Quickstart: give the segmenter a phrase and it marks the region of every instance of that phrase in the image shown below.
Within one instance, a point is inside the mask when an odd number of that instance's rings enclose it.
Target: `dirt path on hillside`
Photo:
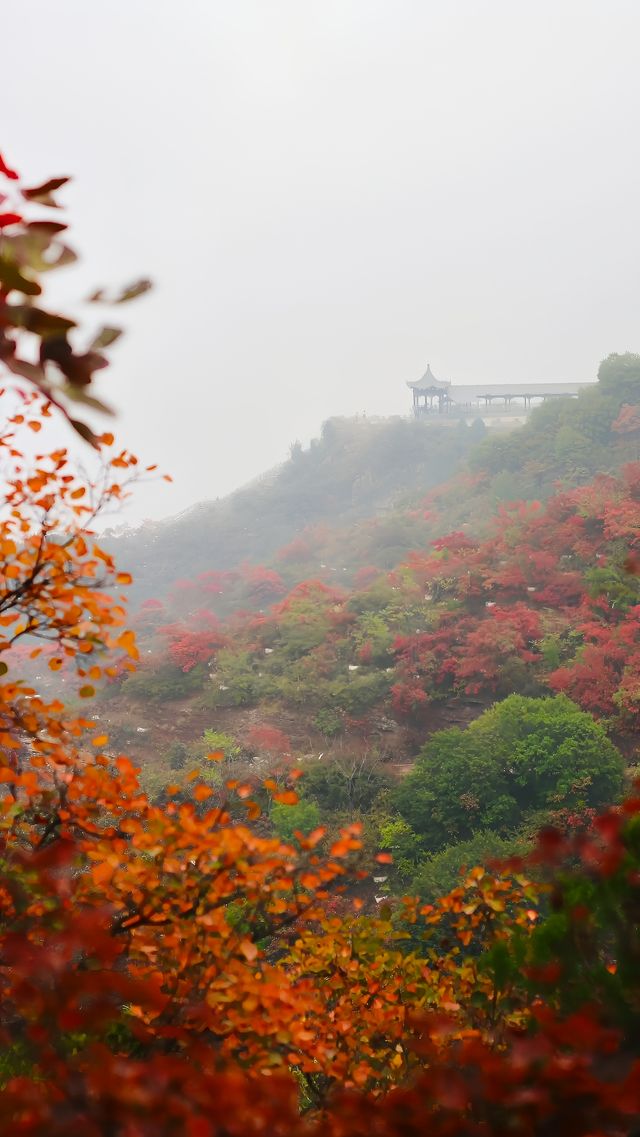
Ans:
[[[372,716],[372,726],[366,735],[357,730],[347,731],[331,741],[311,726],[309,713],[288,709],[253,707],[205,708],[193,697],[161,703],[136,701],[120,695],[112,701],[97,705],[94,717],[110,736],[112,748],[128,754],[145,769],[166,770],[170,748],[177,743],[196,748],[206,730],[211,729],[228,734],[242,744],[253,728],[266,725],[276,727],[289,737],[295,760],[328,759],[332,756],[378,754],[389,772],[398,777],[404,776],[413,766],[415,758],[430,736],[437,731],[455,726],[465,727],[486,709],[487,703],[479,700],[432,704],[422,725],[402,725],[382,714]]]

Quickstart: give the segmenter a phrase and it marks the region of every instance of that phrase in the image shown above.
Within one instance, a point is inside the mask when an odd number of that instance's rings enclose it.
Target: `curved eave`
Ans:
[[[426,393],[446,392],[450,389],[450,385],[446,383],[438,381],[434,384],[428,385],[423,385],[422,380],[416,381],[406,381],[407,387],[413,390]]]

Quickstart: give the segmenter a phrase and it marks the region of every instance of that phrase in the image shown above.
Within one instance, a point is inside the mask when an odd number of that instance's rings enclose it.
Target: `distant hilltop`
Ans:
[[[481,418],[489,425],[497,425],[502,422],[514,425],[525,420],[533,407],[550,399],[575,398],[583,388],[593,386],[593,381],[567,382],[486,383],[474,385],[458,385],[435,377],[429,364],[421,379],[406,383],[413,393],[413,413],[418,418],[437,418],[441,422],[448,417],[456,421]]]

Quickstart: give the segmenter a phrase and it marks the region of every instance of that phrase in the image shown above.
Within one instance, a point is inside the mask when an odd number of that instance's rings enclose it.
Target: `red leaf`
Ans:
[[[7,166],[0,152],[0,173],[6,177],[11,180],[18,180],[19,176],[17,172],[11,168]]]
[[[69,181],[69,177],[56,177],[38,186],[25,189],[22,191],[22,195],[26,200],[41,204],[55,207],[56,203],[52,197],[52,193],[63,186]]]

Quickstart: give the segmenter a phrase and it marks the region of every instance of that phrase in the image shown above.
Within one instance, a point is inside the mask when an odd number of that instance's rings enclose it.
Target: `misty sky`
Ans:
[[[640,350],[640,66],[640,4],[633,0],[110,0],[28,0],[3,27],[1,149],[29,180],[70,172],[75,182],[65,195],[84,262],[64,283],[65,297],[148,274],[156,292],[125,312],[130,329],[100,390],[119,408],[117,431],[124,444],[173,473],[176,485],[142,488],[129,517],[159,517],[230,490],[286,456],[294,439],[308,440],[331,414],[408,414],[407,380],[418,378],[429,361],[436,375],[457,382],[589,379],[609,351]]]

